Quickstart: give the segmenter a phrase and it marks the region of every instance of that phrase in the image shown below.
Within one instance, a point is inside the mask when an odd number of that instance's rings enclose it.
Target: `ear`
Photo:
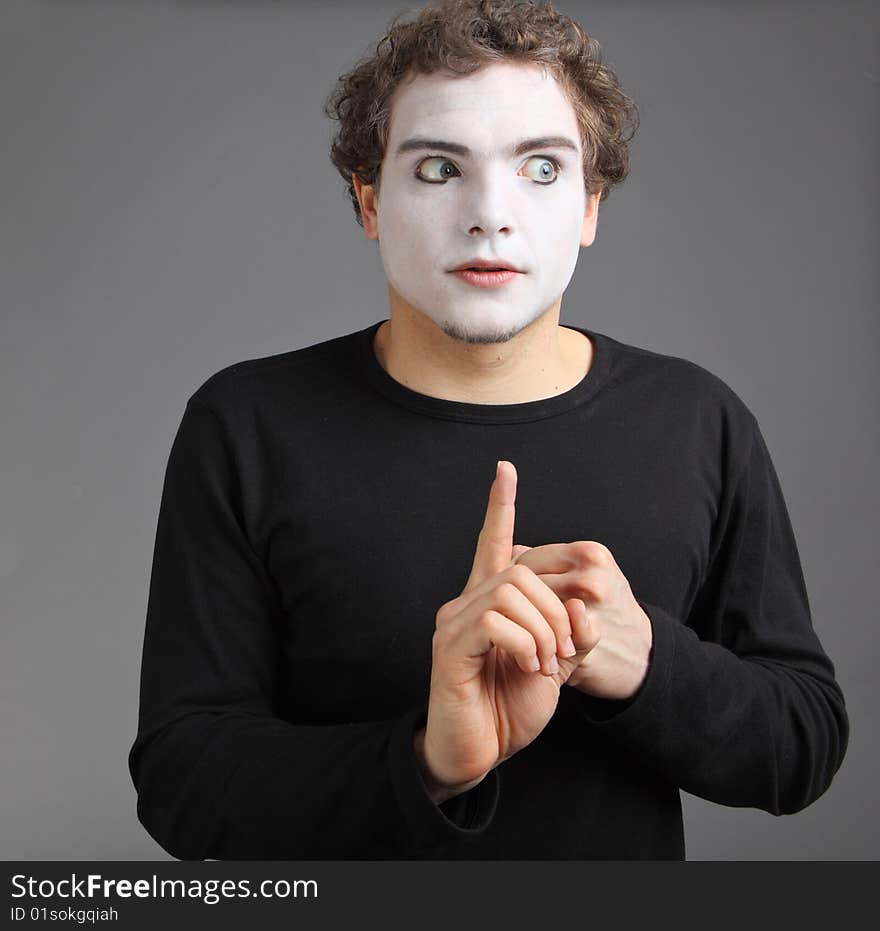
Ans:
[[[601,190],[588,196],[584,214],[580,244],[583,248],[591,245],[595,240],[598,215],[599,202],[601,195]]]
[[[368,239],[378,240],[377,206],[375,189],[373,185],[364,185],[355,174],[352,174],[352,181],[358,201],[365,233]]]

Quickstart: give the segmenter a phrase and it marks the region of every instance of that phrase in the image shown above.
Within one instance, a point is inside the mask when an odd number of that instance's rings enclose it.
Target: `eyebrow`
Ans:
[[[463,145],[452,142],[422,137],[413,137],[402,142],[396,149],[395,158],[408,152],[422,150],[431,150],[447,152],[464,157],[469,157],[473,154],[470,149]],[[564,136],[543,136],[520,140],[507,151],[512,156],[518,156],[537,149],[564,149],[579,152],[578,146],[570,139]]]

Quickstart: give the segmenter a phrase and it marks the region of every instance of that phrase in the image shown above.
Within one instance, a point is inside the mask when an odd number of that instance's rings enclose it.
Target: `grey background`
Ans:
[[[365,239],[326,153],[332,127],[320,108],[336,77],[373,45],[401,4],[370,2],[48,2],[4,3],[0,26],[0,291],[2,295],[0,505],[0,723],[2,730],[0,857],[7,859],[169,859],[138,823],[126,759],[136,728],[139,665],[153,542],[165,464],[187,398],[211,373],[235,361],[309,345],[387,318],[387,294],[377,244]],[[871,476],[878,473],[878,101],[880,90],[876,3],[589,3],[558,2],[594,35],[642,111],[630,178],[601,207],[596,244],[583,251],[561,317],[635,344],[694,360],[723,378],[756,414],[776,463],[798,540],[817,633],[835,664],[853,726],[849,754],[828,793],[793,817],[722,807],[683,793],[688,859],[874,859],[877,855],[876,602],[878,502]]]

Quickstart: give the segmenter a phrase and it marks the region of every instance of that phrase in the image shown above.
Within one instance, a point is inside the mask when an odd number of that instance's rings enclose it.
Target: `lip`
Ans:
[[[500,271],[475,271],[471,269],[458,269],[450,272],[461,280],[477,288],[497,288],[506,284],[521,274],[520,272],[508,269]]]
[[[455,272],[471,268],[484,269],[502,269],[516,272],[520,272],[521,270],[502,260],[476,258],[465,262],[449,271]]]

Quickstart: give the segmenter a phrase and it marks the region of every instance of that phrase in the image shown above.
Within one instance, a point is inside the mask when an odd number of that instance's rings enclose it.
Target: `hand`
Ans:
[[[650,619],[636,600],[629,584],[607,547],[596,541],[577,541],[572,543],[550,544],[534,547],[515,545],[510,565],[527,565],[560,599],[579,599],[573,615],[573,629],[580,634],[580,643],[589,644],[586,654],[579,656],[579,665],[566,680],[567,684],[593,696],[610,699],[628,699],[638,691],[647,674],[653,637]]]
[[[502,460],[491,488],[484,524],[480,533],[470,575],[461,595],[442,605],[436,615],[427,724],[414,740],[425,781],[436,802],[475,786],[491,769],[526,746],[542,731],[557,707],[560,687],[580,661],[576,649],[586,649],[575,634],[573,644],[571,613],[581,603],[575,596],[565,604],[526,565],[511,565],[517,476],[513,464]]]

